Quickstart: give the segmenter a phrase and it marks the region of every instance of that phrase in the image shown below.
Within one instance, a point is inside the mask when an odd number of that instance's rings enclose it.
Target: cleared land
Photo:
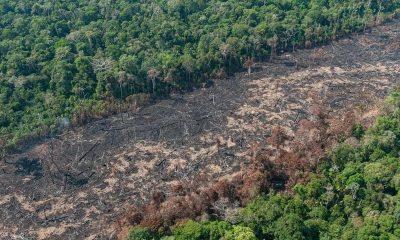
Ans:
[[[255,149],[265,145],[265,141],[274,126],[283,126],[290,135],[300,120],[308,117],[313,94],[318,94],[325,104],[339,115],[349,109],[357,108],[371,117],[376,113],[369,110],[400,82],[400,21],[396,20],[362,35],[350,37],[319,48],[281,55],[271,62],[258,64],[251,76],[240,74],[226,80],[216,80],[213,87],[171,98],[143,108],[136,112],[126,113],[122,122],[120,116],[104,119],[37,144],[22,152],[7,156],[0,164],[0,238],[35,237],[39,239],[56,238],[69,239],[107,239],[115,234],[116,229],[112,225],[119,215],[125,211],[127,206],[148,201],[151,192],[161,190],[168,192],[169,187],[180,181],[197,181],[205,185],[213,180],[231,176],[241,169]]]

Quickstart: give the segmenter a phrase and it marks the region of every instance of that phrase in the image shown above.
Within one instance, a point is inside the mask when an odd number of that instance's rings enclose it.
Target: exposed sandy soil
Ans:
[[[40,142],[23,152],[10,155],[0,163],[0,239],[90,239],[108,239],[116,235],[112,223],[129,205],[147,202],[152,191],[161,190],[168,192],[169,187],[179,181],[191,181],[201,175],[213,180],[234,174],[244,166],[253,149],[263,145],[273,126],[283,126],[290,134],[295,128],[300,120],[309,117],[310,94],[315,92],[325,99],[329,106],[339,115],[347,109],[359,108],[373,117],[376,113],[367,110],[386,96],[388,91],[400,82],[400,20],[390,23],[359,36],[353,36],[316,49],[298,51],[277,57],[273,62],[258,64],[255,73],[248,76],[243,73],[229,79],[216,81],[212,88],[200,89],[182,96],[177,95],[135,112],[126,113],[122,122],[119,116],[103,119],[81,128],[68,131],[56,138]]]

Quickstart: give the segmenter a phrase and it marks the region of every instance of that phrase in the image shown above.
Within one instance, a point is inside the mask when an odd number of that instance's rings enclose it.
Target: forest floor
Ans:
[[[0,239],[112,239],[116,232],[114,221],[130,206],[147,202],[154,191],[165,191],[167,195],[171,186],[181,181],[195,181],[204,185],[217,179],[228,178],[243,168],[255,149],[265,146],[265,141],[274,126],[282,126],[289,135],[295,130],[300,120],[308,118],[313,94],[318,94],[332,111],[339,116],[349,109],[359,109],[371,118],[376,115],[375,107],[393,87],[400,83],[400,20],[398,19],[360,35],[353,35],[325,46],[284,54],[267,63],[258,63],[250,76],[242,73],[225,80],[216,80],[213,87],[198,90],[182,95],[175,95],[134,112],[125,113],[122,121],[120,115],[100,120],[79,128],[71,129],[56,137],[36,144],[22,152],[8,155],[0,164]]]

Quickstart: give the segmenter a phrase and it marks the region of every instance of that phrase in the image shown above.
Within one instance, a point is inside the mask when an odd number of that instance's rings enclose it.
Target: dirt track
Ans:
[[[0,239],[19,239],[23,236],[35,239],[109,239],[114,230],[111,225],[116,218],[127,206],[146,202],[151,192],[157,190],[166,190],[178,181],[190,181],[202,176],[212,179],[227,177],[240,169],[253,149],[265,140],[274,125],[283,126],[289,134],[296,126],[299,120],[308,116],[308,108],[311,102],[310,93],[314,91],[327,101],[329,106],[340,115],[347,108],[367,109],[384,97],[392,87],[400,83],[400,21],[396,20],[363,35],[347,38],[323,47],[282,55],[270,63],[259,64],[251,77],[242,73],[231,79],[216,81],[214,87],[195,91],[182,96],[173,96],[168,100],[164,100],[133,113],[125,113],[123,123],[119,116],[98,121],[82,128],[69,131],[58,137],[39,143],[26,152],[9,156],[0,163]]]

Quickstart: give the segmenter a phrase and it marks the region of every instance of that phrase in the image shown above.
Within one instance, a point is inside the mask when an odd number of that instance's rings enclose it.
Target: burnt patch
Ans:
[[[26,157],[22,158],[18,159],[14,164],[16,168],[15,173],[19,175],[26,176],[33,176],[37,178],[39,178],[43,176],[43,167],[39,159],[30,159]]]
[[[94,174],[94,172],[87,176],[83,176],[79,174],[77,175],[69,174],[65,174],[66,183],[70,185],[70,186],[77,187],[82,187],[87,184],[88,184],[89,180]]]

